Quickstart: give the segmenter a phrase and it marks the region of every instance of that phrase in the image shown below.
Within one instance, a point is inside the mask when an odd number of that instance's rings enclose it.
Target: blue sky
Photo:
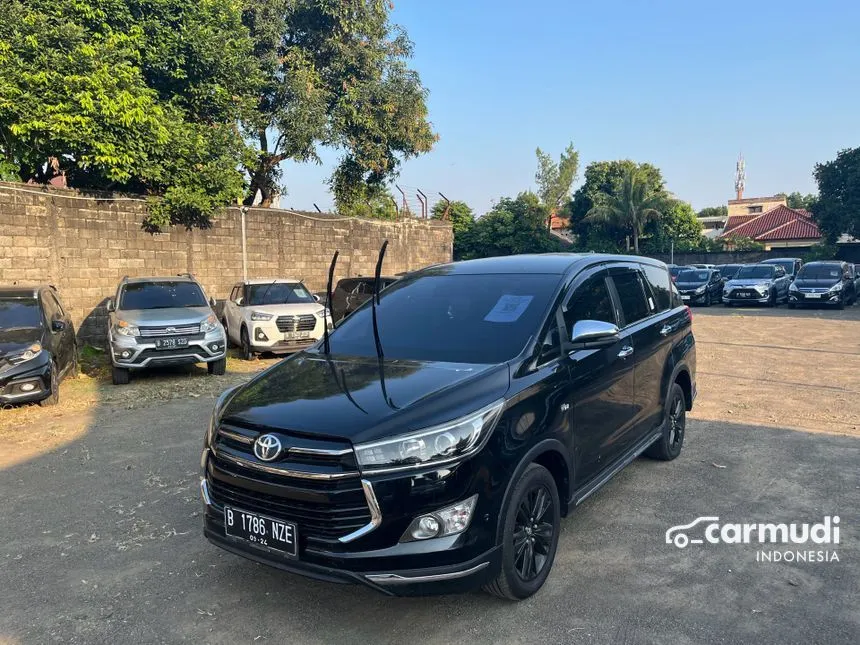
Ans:
[[[596,0],[395,0],[393,20],[404,27],[416,46],[412,64],[429,90],[429,117],[441,138],[432,152],[404,164],[398,181],[414,197],[414,187],[466,201],[481,215],[498,199],[534,187],[536,146],[557,156],[571,140],[580,152],[581,171],[591,161],[624,158],[651,162],[660,167],[671,191],[698,209],[732,199],[734,164],[741,150],[747,162],[747,197],[816,189],[811,173],[816,162],[832,159],[840,148],[860,146],[860,3],[849,1],[798,1]],[[309,209],[315,201],[324,210],[333,205],[325,182],[339,154],[327,150],[322,166],[285,164],[283,207]]]

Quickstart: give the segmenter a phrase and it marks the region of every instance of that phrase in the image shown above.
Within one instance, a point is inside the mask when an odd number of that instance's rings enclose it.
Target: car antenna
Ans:
[[[380,301],[380,279],[381,269],[388,243],[386,239],[381,246],[375,272],[374,291],[372,298],[372,313],[374,337],[377,353],[378,364],[380,376],[380,385],[382,390],[383,398],[388,406],[393,409],[399,409],[388,395],[385,381],[384,364],[384,354],[379,334],[376,308]]]
[[[326,294],[327,298],[327,307],[333,323],[332,296],[332,284],[334,272],[339,252],[337,249],[332,258],[329,269]],[[328,328],[328,320],[324,320],[324,351],[326,355],[330,355],[330,344]]]

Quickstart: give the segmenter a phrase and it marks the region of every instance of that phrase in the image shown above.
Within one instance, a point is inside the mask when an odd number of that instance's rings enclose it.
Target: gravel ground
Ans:
[[[128,388],[88,386],[85,404],[75,398],[78,381],[64,385],[64,405],[52,411],[35,408],[0,411],[0,518],[3,523],[0,557],[0,643],[374,643],[427,642],[527,643],[704,642],[855,643],[860,632],[860,544],[858,537],[860,498],[858,419],[859,307],[843,312],[696,309],[694,323],[699,345],[699,398],[681,458],[669,464],[640,459],[565,520],[555,567],[544,589],[530,600],[513,605],[479,593],[437,598],[391,599],[362,588],[319,583],[272,570],[220,551],[203,540],[197,471],[201,440],[216,391],[249,375],[233,371],[223,378],[172,373],[141,379]],[[709,514],[724,521],[813,522],[837,513],[842,520],[837,562],[761,563],[753,545],[694,545],[682,550],[665,543],[666,529]]]

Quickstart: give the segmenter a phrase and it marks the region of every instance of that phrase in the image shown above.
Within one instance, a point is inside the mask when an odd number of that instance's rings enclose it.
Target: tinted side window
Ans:
[[[612,277],[619,296],[625,325],[629,325],[643,319],[649,315],[650,311],[639,273],[631,270],[620,273]]]
[[[568,332],[572,331],[573,325],[579,320],[597,320],[617,324],[610,295],[605,279],[606,274],[602,272],[586,280],[576,289],[566,304],[563,313]]]
[[[42,300],[46,318],[50,321],[61,317],[61,309],[51,293],[48,291],[43,291],[42,296]]]
[[[664,311],[672,307],[671,298],[671,281],[667,270],[657,267],[649,265],[641,265],[649,285],[656,301],[656,311]]]

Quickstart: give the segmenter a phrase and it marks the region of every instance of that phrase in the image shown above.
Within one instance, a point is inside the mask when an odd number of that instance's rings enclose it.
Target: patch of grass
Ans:
[[[92,378],[105,378],[109,375],[110,369],[110,363],[108,355],[106,351],[100,348],[90,345],[86,345],[78,351],[79,360],[79,364],[81,372]]]

